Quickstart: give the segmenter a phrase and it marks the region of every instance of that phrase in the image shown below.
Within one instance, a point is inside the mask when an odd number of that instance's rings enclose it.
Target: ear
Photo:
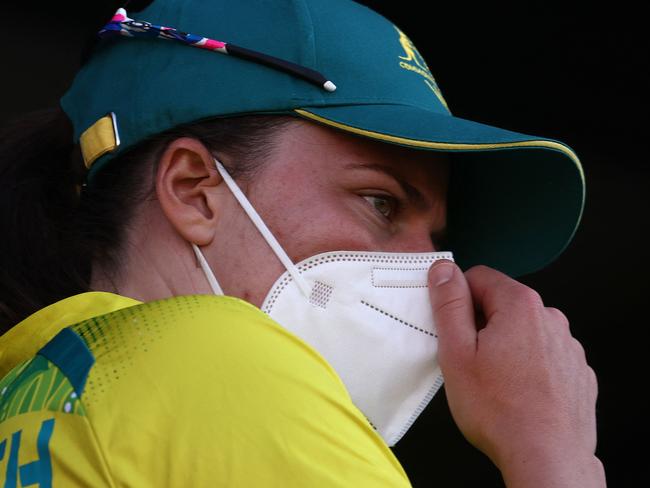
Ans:
[[[224,186],[222,178],[216,169],[213,157],[206,147],[197,139],[186,137],[175,140],[169,144],[160,159],[156,179],[156,192],[161,208],[171,224],[186,241],[202,246],[208,245],[214,238],[220,213]]]

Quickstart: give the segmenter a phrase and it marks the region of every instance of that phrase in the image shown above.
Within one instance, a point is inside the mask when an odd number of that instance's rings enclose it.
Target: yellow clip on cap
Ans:
[[[106,153],[114,150],[119,146],[120,142],[115,113],[112,112],[98,120],[81,134],[80,139],[80,145],[85,165],[87,169],[100,157]]]

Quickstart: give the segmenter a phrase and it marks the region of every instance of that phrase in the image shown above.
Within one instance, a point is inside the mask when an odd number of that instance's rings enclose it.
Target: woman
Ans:
[[[121,9],[102,32],[116,36],[99,45],[60,103],[64,112],[47,115],[40,128],[22,129],[2,154],[3,207],[7,250],[3,255],[2,305],[4,334],[0,339],[0,477],[6,485],[117,486],[409,486],[408,478],[389,448],[403,435],[440,385],[442,369],[452,414],[464,435],[500,468],[507,486],[604,486],[602,466],[594,455],[596,380],[560,311],[545,306],[537,293],[510,277],[543,267],[567,245],[579,221],[584,197],[580,165],[574,153],[562,144],[453,118],[426,64],[404,33],[376,13],[351,2],[182,2],[155,0],[133,20]],[[271,59],[262,55],[268,38],[278,39]],[[223,44],[213,38],[229,39],[244,47]]]

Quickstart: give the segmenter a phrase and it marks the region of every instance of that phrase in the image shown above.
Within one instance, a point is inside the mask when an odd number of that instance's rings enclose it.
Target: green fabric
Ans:
[[[48,411],[68,413],[85,416],[86,412],[84,407],[72,384],[63,371],[56,365],[43,356],[38,355],[18,366],[5,378],[0,379],[0,423],[14,416],[30,412]]]
[[[572,238],[584,205],[584,193],[576,191],[577,181],[581,181],[577,167],[567,163],[565,155],[561,152],[542,149],[512,149],[496,151],[453,154],[452,169],[448,204],[449,208],[448,223],[450,239],[449,246],[460,266],[465,269],[477,264],[487,264],[514,277],[542,269],[560,255]]]
[[[60,103],[73,122],[75,142],[83,131],[109,112],[116,114],[121,142],[120,147],[96,160],[89,175],[89,183],[111,160],[145,138],[178,125],[202,119],[252,113],[285,114],[303,117],[351,132],[359,129],[370,133],[361,134],[385,142],[451,153],[454,161],[449,211],[451,247],[462,269],[478,263],[491,266],[515,277],[541,269],[553,260],[568,246],[580,222],[585,196],[584,178],[579,160],[571,148],[556,140],[513,132],[453,117],[424,59],[398,26],[366,7],[348,0],[279,0],[272,2],[232,0],[209,1],[189,0],[156,0],[140,12],[127,12],[130,17],[260,51],[317,70],[338,87],[331,93],[302,79],[258,63],[158,39],[117,39],[103,42],[77,76]]]
[[[91,368],[95,361],[94,357],[82,339],[72,330],[68,328],[64,328],[49,342],[39,350],[38,354],[44,357],[49,361],[57,366],[65,375],[73,386],[77,396],[81,397]]]

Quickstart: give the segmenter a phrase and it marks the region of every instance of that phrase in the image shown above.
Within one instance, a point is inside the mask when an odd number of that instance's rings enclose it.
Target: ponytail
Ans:
[[[72,125],[60,108],[33,111],[0,129],[0,334],[34,311],[67,296],[81,292],[88,288],[90,260],[75,236],[75,222],[79,202],[78,189],[81,182],[83,168],[79,152],[72,141]]]

